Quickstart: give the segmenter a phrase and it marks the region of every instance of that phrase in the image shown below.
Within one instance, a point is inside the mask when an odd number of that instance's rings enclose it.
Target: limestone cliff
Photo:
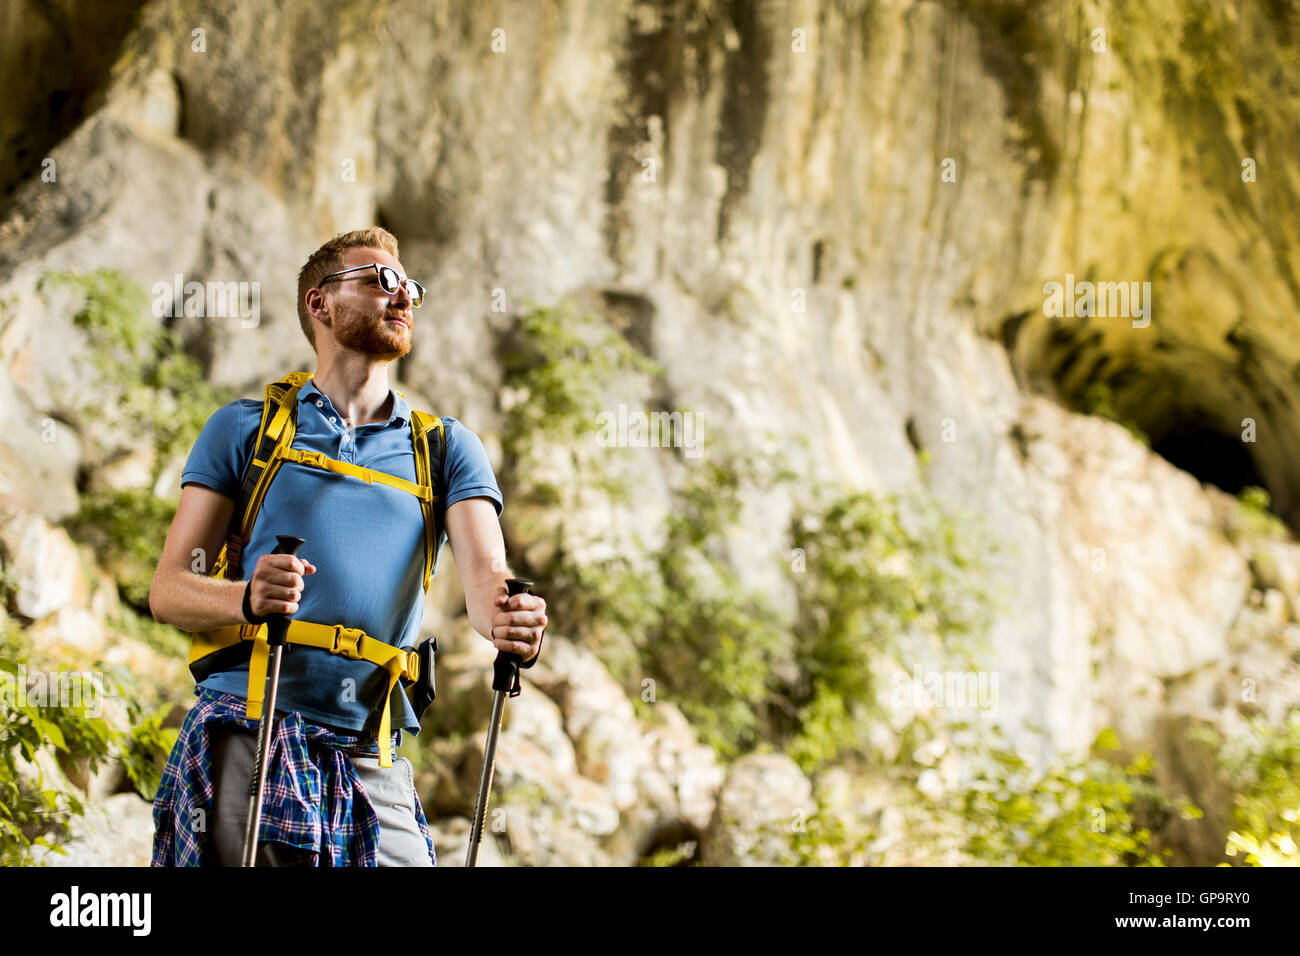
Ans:
[[[1296,352],[1299,22],[1292,2],[1209,6],[1189,0],[961,0],[452,3],[424,0],[62,3],[10,3],[3,38],[5,87],[15,92],[0,121],[8,157],[0,234],[0,468],[14,521],[61,521],[112,461],[71,410],[79,372],[72,304],[40,286],[48,272],[112,268],[140,282],[258,282],[258,323],[198,316],[168,319],[214,382],[250,396],[289,368],[312,367],[293,304],[297,267],[330,234],[379,223],[400,237],[403,263],[431,292],[398,378],[411,396],[474,427],[499,464],[508,407],[497,343],[528,303],[584,302],[666,370],[659,407],[697,409],[710,440],[727,436],[784,459],[797,476],[792,490],[748,494],[747,523],[731,549],[740,578],[788,603],[794,587],[780,562],[744,559],[779,552],[795,497],[816,480],[881,491],[923,486],[940,501],[984,513],[1010,547],[996,562],[996,585],[1012,598],[990,633],[1002,712],[1029,760],[1086,747],[1104,726],[1155,752],[1166,784],[1205,804],[1210,819],[1179,837],[1190,860],[1218,860],[1228,806],[1184,731],[1203,721],[1231,736],[1254,713],[1278,722],[1300,702],[1300,553],[1289,533],[1255,534],[1234,494],[1260,485],[1287,526],[1300,528],[1300,475],[1286,450],[1300,438],[1300,349]],[[758,754],[727,780],[675,710],[658,729],[638,722],[628,700],[584,648],[556,640],[556,672],[540,673],[520,700],[498,778],[565,794],[546,825],[517,830],[510,847],[529,861],[624,862],[684,834],[699,838],[718,806],[766,793],[777,821],[817,799],[795,767]],[[637,457],[637,508],[566,512],[505,504],[511,554],[557,540],[575,549],[661,523],[678,464]],[[472,743],[425,779],[429,796],[450,819],[465,813],[463,780],[474,775]],[[34,628],[85,606],[75,588],[10,609]],[[453,628],[460,596],[452,574],[436,587],[428,627]],[[707,851],[722,863],[754,845],[720,835]],[[40,534],[6,536],[10,563]],[[573,697],[571,680],[607,697],[595,703]],[[65,426],[58,441],[41,440],[49,418]],[[158,492],[177,496],[175,460]]]

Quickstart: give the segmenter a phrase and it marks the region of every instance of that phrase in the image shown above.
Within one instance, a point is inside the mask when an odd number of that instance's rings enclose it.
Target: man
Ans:
[[[196,556],[216,556],[227,535],[260,420],[261,402],[240,399],[218,410],[206,424],[182,472],[182,494],[149,595],[153,617],[193,633],[258,622],[267,614],[286,614],[305,621],[356,628],[385,643],[408,649],[417,643],[422,615],[425,573],[424,517],[419,499],[396,488],[286,460],[272,480],[241,558],[248,582],[209,576],[210,557],[195,571]],[[418,733],[419,723],[399,685],[393,692],[381,667],[315,647],[290,644],[284,652],[258,865],[436,865],[436,856],[406,757],[383,768],[374,717],[388,699],[392,727]],[[424,289],[406,278],[394,236],[376,228],[338,235],[312,254],[298,276],[298,309],[301,327],[317,354],[317,369],[296,395],[297,423],[292,448],[320,452],[328,458],[415,482],[410,405],[388,385],[388,364],[408,353]],[[242,661],[215,671],[200,682],[155,799],[154,865],[236,865],[240,864],[258,722],[248,718],[248,652]],[[445,527],[464,586],[469,621],[497,649],[535,660],[547,621],[545,600],[529,594],[507,597],[500,491],[480,439],[453,418],[443,418]],[[295,534],[306,541],[300,555],[272,554],[278,534]]]

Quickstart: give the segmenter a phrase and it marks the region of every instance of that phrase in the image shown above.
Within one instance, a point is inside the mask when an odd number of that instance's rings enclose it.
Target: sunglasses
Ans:
[[[322,278],[318,285],[324,284],[327,280],[353,272],[373,270],[377,273],[380,288],[389,295],[396,293],[404,284],[405,288],[414,308],[419,308],[422,304],[426,290],[421,284],[411,279],[403,279],[395,269],[375,262],[369,265],[352,268],[328,275]]]

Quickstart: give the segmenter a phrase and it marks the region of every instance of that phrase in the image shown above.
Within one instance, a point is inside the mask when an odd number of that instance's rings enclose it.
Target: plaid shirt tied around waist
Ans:
[[[315,866],[376,866],[380,824],[346,751],[359,752],[374,751],[374,735],[341,733],[304,721],[298,712],[276,715],[258,841],[276,841],[312,852]],[[259,722],[245,717],[246,700],[200,687],[199,700],[187,713],[162,775],[152,812],[155,829],[151,866],[213,866],[206,844],[206,823],[211,819],[214,802],[210,734],[225,723],[256,732]],[[414,814],[436,866],[436,853],[418,794],[413,792]]]

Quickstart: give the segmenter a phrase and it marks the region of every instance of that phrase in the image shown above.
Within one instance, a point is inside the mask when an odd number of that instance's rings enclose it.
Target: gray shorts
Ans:
[[[376,859],[379,866],[436,866],[415,816],[413,770],[410,761],[404,757],[394,757],[392,768],[380,769],[377,756],[370,757],[349,755],[379,821],[381,831]],[[248,816],[250,779],[256,758],[256,733],[242,728],[228,725],[211,730],[214,805],[210,828],[211,845],[218,866],[241,866],[244,836]],[[292,864],[298,850],[279,844],[260,843],[257,862],[259,866]]]

